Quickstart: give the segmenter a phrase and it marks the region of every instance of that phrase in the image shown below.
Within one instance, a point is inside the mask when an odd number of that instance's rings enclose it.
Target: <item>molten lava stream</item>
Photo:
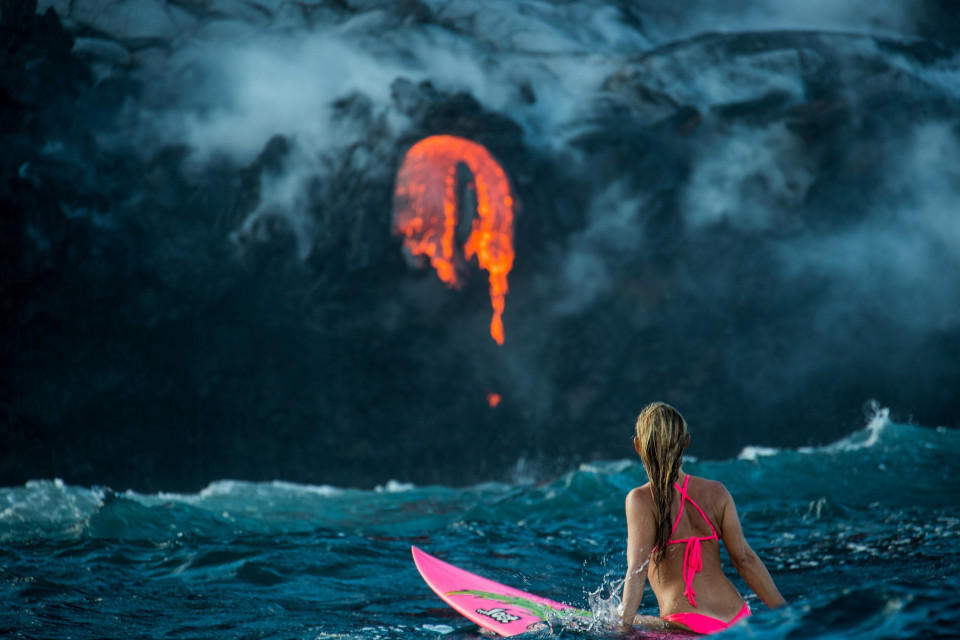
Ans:
[[[423,139],[408,150],[397,176],[394,205],[394,232],[404,236],[404,246],[413,255],[426,255],[442,281],[453,287],[459,286],[454,260],[454,240],[458,217],[456,190],[456,170],[459,163],[465,164],[473,174],[477,201],[477,214],[472,223],[471,231],[463,247],[463,255],[468,260],[476,256],[478,265],[489,273],[489,288],[493,313],[490,325],[491,336],[501,346],[504,341],[503,314],[508,287],[507,278],[514,261],[513,237],[514,200],[507,177],[501,166],[483,146],[459,137],[440,135]]]

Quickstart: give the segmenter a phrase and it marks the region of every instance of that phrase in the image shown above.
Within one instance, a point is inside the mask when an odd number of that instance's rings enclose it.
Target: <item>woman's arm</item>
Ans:
[[[784,605],[785,601],[772,579],[764,564],[749,545],[745,539],[733,499],[724,486],[722,502],[722,512],[720,521],[721,537],[736,570],[755,593],[768,607],[773,608]]]
[[[628,566],[623,589],[621,619],[621,626],[632,629],[637,611],[641,601],[646,580],[646,571],[654,540],[654,528],[651,508],[649,504],[649,493],[640,488],[635,488],[627,495],[625,507],[628,533],[627,544],[627,562]]]

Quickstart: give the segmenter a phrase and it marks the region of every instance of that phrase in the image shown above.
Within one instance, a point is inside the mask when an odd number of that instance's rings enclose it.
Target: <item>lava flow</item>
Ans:
[[[410,148],[397,175],[394,204],[394,232],[404,236],[404,245],[411,254],[427,256],[440,279],[451,287],[459,286],[455,254],[455,234],[458,219],[457,167],[460,162],[469,168],[477,201],[477,213],[472,222],[470,234],[463,246],[463,255],[466,260],[476,256],[478,265],[489,273],[489,286],[493,315],[490,326],[491,337],[501,346],[504,340],[502,316],[505,306],[505,296],[508,291],[507,277],[514,261],[513,238],[514,201],[507,176],[499,164],[483,146],[466,139],[445,135],[427,137]]]

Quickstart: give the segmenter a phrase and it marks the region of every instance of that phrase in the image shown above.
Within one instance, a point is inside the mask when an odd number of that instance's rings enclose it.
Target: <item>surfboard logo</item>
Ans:
[[[477,613],[491,618],[500,623],[507,624],[521,619],[520,616],[512,614],[505,609],[497,607],[499,608],[485,609],[480,608],[476,609]]]
[[[589,611],[571,608],[558,608],[566,606],[558,603],[557,607],[539,603],[529,598],[518,596],[509,595],[505,593],[496,593],[479,590],[466,589],[447,592],[447,595],[467,595],[489,600],[498,604],[507,604],[523,610],[544,621],[560,616],[570,615],[591,618],[593,614]]]

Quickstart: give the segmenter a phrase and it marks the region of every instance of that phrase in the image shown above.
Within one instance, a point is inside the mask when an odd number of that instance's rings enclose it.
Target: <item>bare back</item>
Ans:
[[[721,539],[734,567],[747,584],[768,607],[782,606],[785,602],[763,563],[745,540],[733,498],[721,483],[684,474],[682,467],[682,455],[691,442],[686,423],[677,410],[661,401],[645,405],[638,417],[633,443],[651,482],[630,490],[625,501],[627,528],[627,567],[620,610],[620,625],[627,631],[635,624],[672,625],[706,633],[722,629],[750,614],[750,610],[721,569],[719,544]],[[648,579],[657,598],[661,617],[636,616]],[[668,524],[673,524],[668,541],[661,540]],[[657,543],[664,546],[659,551],[654,548]]]
[[[718,535],[725,540],[722,527],[724,511],[729,495],[720,482],[689,476],[686,482],[688,500],[682,500],[681,492],[674,489],[669,522],[676,523],[661,562],[657,564],[651,560],[647,573],[650,584],[657,598],[661,616],[679,612],[695,612],[728,621],[742,609],[744,601],[722,571]],[[701,558],[699,571],[689,576],[689,588],[684,576],[685,565],[693,560],[686,555],[697,555]],[[652,511],[653,501],[648,483],[638,488],[641,495],[645,494],[652,510],[646,526],[655,527]],[[696,607],[690,602],[695,597]]]

